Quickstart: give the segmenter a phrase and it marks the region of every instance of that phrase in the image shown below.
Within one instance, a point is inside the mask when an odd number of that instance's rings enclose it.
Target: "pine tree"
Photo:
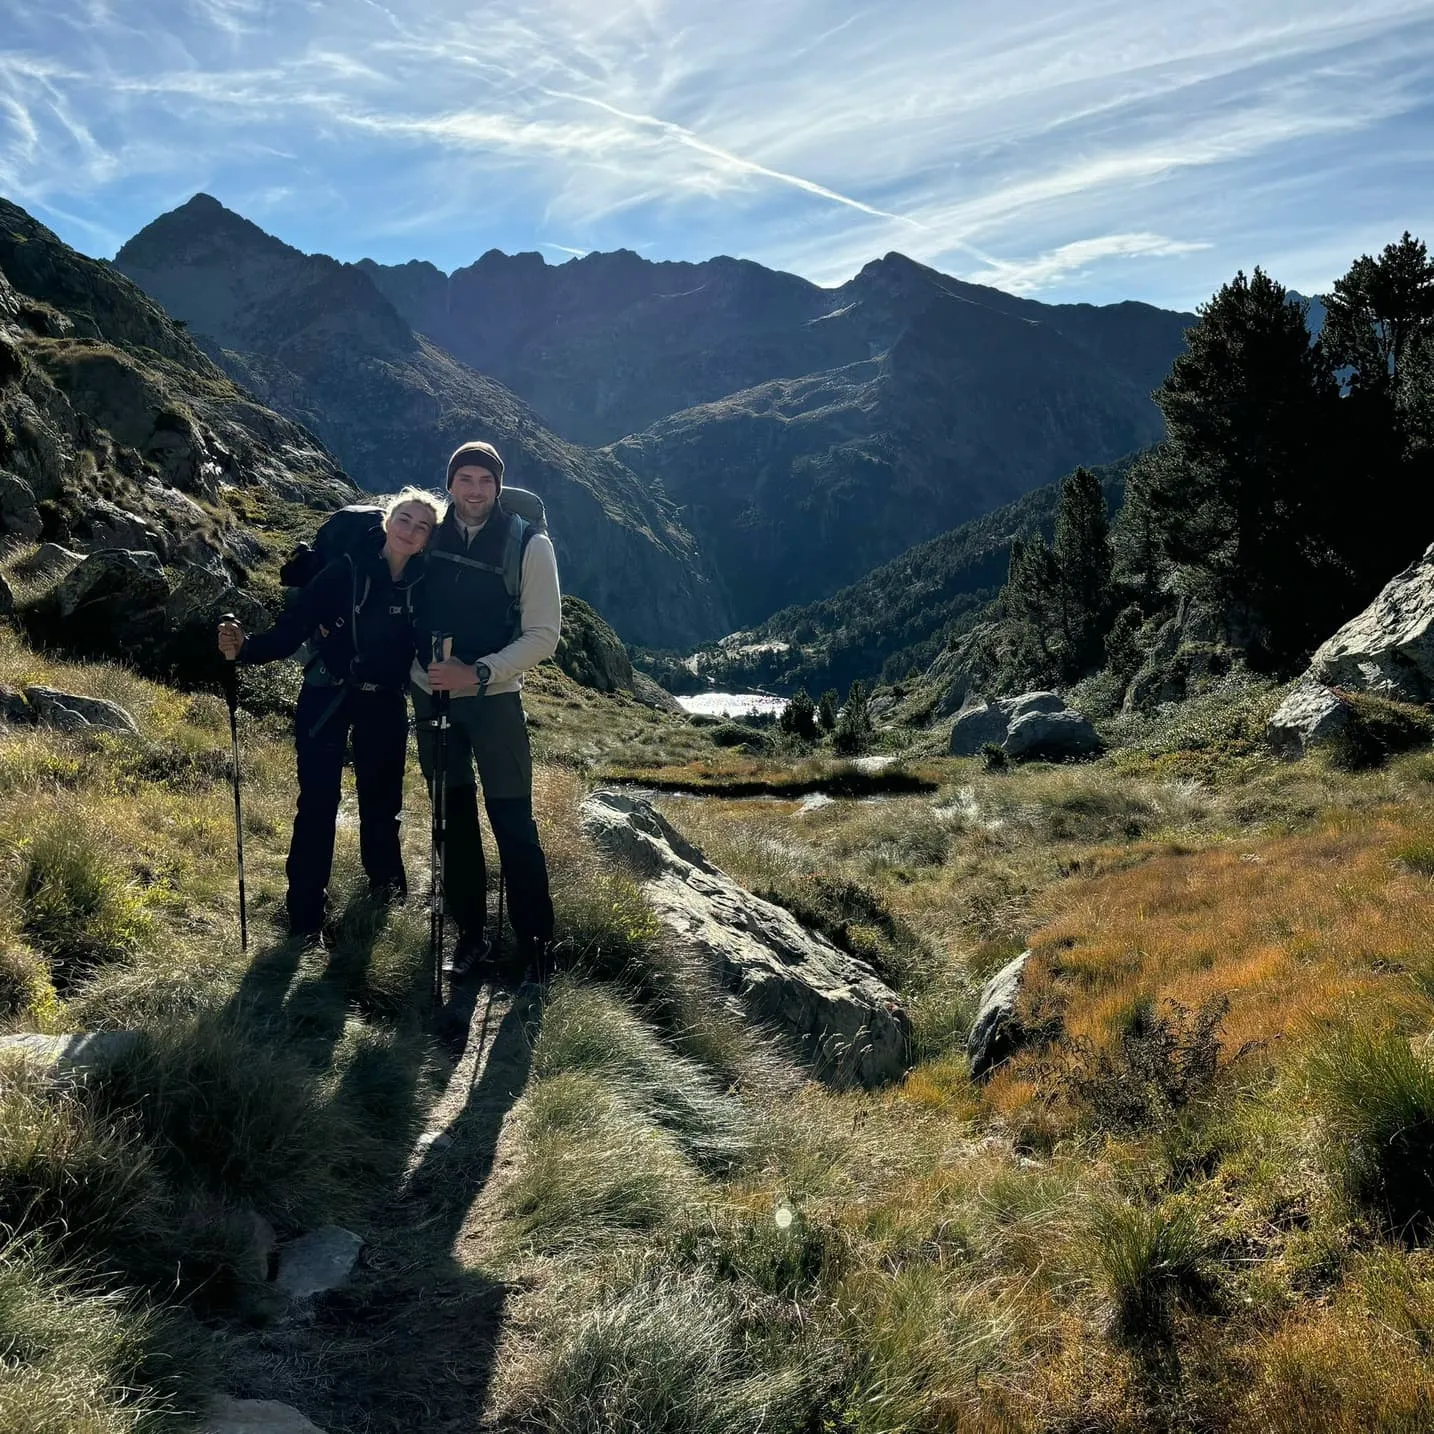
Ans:
[[[1151,501],[1150,490],[1156,479],[1152,469],[1158,464],[1160,451],[1156,449],[1137,460],[1126,480],[1124,500],[1111,529],[1114,585],[1130,596],[1143,613],[1150,616],[1160,607],[1162,589],[1170,567],[1165,557],[1159,520]]]
[[[1241,272],[1200,309],[1200,320],[1187,334],[1188,346],[1154,396],[1166,419],[1168,439],[1149,464],[1145,495],[1164,551],[1183,590],[1210,600],[1222,611],[1230,634],[1258,666],[1290,668],[1331,629],[1332,611],[1344,604],[1331,542],[1337,514],[1330,449],[1338,390],[1329,362],[1307,333],[1304,306],[1258,268],[1249,279]]]
[[[837,691],[829,687],[821,694],[818,705],[818,721],[823,732],[830,733],[836,728],[840,703]]]
[[[782,731],[795,736],[804,741],[814,741],[818,735],[815,707],[810,696],[804,688],[799,688],[780,714],[779,725]]]
[[[869,708],[869,693],[864,683],[859,679],[852,681],[846,701],[842,706],[835,731],[833,745],[838,752],[849,755],[857,754],[864,751],[869,744],[873,729]]]
[[[1112,572],[1112,556],[1106,500],[1097,477],[1082,466],[1063,483],[1052,551],[1061,637],[1060,676],[1069,682],[1099,665],[1102,649],[1102,636],[1109,618]]]

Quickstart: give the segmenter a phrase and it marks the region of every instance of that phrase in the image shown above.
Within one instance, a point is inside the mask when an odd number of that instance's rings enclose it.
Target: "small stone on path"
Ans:
[[[279,1288],[292,1299],[300,1300],[332,1290],[342,1284],[352,1270],[363,1243],[360,1237],[338,1226],[324,1226],[281,1247],[276,1282]]]
[[[290,1405],[267,1400],[236,1400],[224,1395],[214,1401],[199,1434],[325,1434],[321,1429]]]
[[[107,1069],[130,1052],[139,1038],[135,1031],[99,1031],[52,1035],[36,1034],[0,1035],[0,1056],[16,1058],[59,1076],[80,1076]]]

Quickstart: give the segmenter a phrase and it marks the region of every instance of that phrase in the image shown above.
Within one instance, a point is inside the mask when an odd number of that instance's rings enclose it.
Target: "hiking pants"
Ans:
[[[532,811],[532,764],[526,722],[518,692],[450,699],[445,768],[446,816],[445,888],[448,905],[464,937],[481,938],[486,924],[486,864],[478,817],[474,767],[483,790],[485,808],[497,844],[514,931],[520,939],[552,940],[554,923],[547,868]],[[430,725],[434,709],[433,697],[414,686],[412,695],[418,727],[420,760],[431,792],[436,735]]]
[[[317,932],[322,926],[326,893],[331,873],[344,755],[351,734],[359,810],[361,861],[372,886],[393,884],[402,892],[407,889],[399,841],[399,820],[407,745],[407,712],[401,689],[365,691],[359,689],[304,685],[296,708],[297,807],[287,864],[289,925],[295,933]]]

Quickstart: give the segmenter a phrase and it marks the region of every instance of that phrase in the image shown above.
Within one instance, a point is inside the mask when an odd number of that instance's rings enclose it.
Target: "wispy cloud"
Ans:
[[[833,284],[889,248],[980,281],[1039,295],[1193,303],[1241,265],[1290,263],[1290,283],[1326,283],[1351,256],[1407,226],[1434,235],[1434,9],[1429,0],[1231,0],[1196,8],[1175,0],[1032,0],[1023,6],[860,0],[621,0],[600,8],[578,0],[311,0],[278,8],[269,0],[156,0],[147,7],[90,0],[9,0],[0,74],[0,186],[81,243],[124,237],[183,194],[207,187],[291,241],[348,257],[429,257],[450,268],[493,246],[575,252],[623,246],[674,258],[732,251]]]

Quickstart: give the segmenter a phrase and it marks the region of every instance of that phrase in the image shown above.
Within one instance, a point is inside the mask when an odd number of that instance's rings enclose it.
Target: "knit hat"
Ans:
[[[502,487],[504,463],[496,448],[491,444],[483,441],[471,441],[463,444],[451,455],[447,466],[446,487],[451,490],[453,476],[458,468],[471,465],[486,468],[494,474],[498,489]]]

